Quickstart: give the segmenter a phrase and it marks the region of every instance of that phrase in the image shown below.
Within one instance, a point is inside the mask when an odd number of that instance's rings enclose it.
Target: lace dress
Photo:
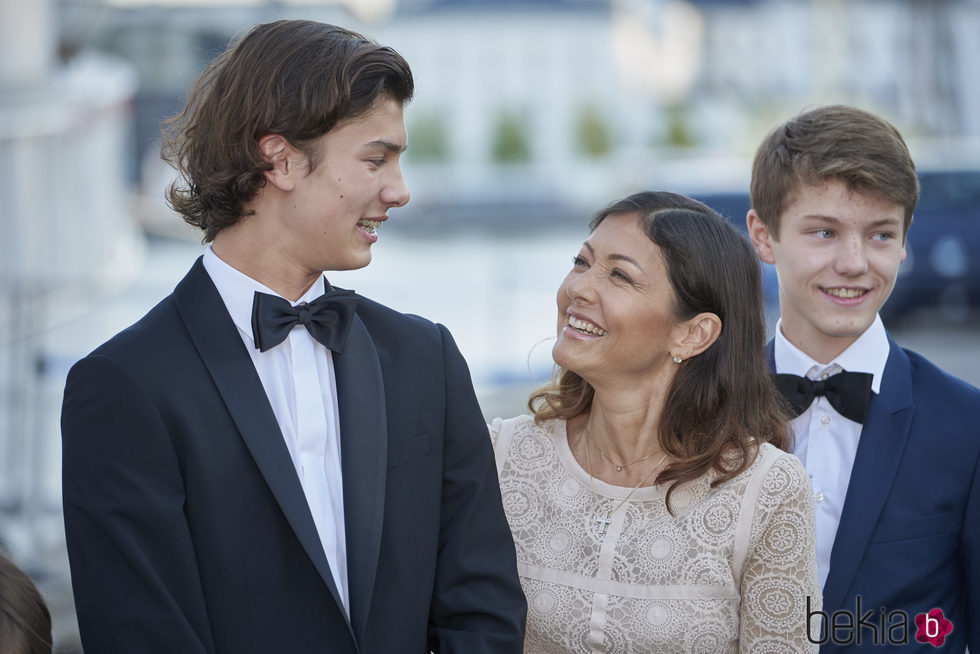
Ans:
[[[811,484],[799,460],[765,443],[750,468],[713,490],[707,477],[678,487],[672,496],[673,517],[665,508],[666,485],[640,488],[604,524],[596,517],[615,508],[631,489],[594,481],[594,493],[588,473],[575,460],[568,445],[564,421],[554,420],[537,427],[529,415],[507,420],[495,419],[490,427],[505,510],[516,543],[519,570],[529,606],[525,647],[526,654],[633,653],[773,654],[818,651],[807,639],[807,609],[816,612],[821,607],[814,550],[814,512]],[[818,639],[819,620],[815,617],[810,633]]]

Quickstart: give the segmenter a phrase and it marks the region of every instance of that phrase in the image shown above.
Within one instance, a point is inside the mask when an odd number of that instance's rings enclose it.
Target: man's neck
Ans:
[[[294,302],[304,295],[323,272],[305,270],[287,257],[282,256],[273,243],[248,233],[241,222],[220,232],[213,241],[211,248],[215,255],[234,269],[266,286],[287,299]]]
[[[829,343],[825,343],[817,344],[810,342],[806,339],[795,339],[784,332],[781,332],[787,341],[818,363],[822,365],[828,365],[849,348],[859,337],[855,337]]]
[[[808,324],[788,324],[783,317],[779,324],[780,333],[789,343],[821,365],[826,365],[832,362],[858,340],[866,332],[868,328],[857,334],[849,334],[845,336],[832,336],[817,330]]]

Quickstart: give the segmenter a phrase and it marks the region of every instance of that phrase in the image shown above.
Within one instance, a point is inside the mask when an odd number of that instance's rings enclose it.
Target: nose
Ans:
[[[855,235],[842,240],[841,246],[835,264],[835,271],[839,274],[846,276],[857,276],[865,273],[868,269],[868,261],[865,249],[865,244],[864,240],[861,236]]]
[[[580,273],[574,270],[569,273],[563,285],[565,293],[569,300],[576,302],[591,302],[594,298],[594,288],[590,269]]]
[[[410,193],[401,171],[400,166],[393,166],[392,178],[384,186],[381,193],[381,200],[387,205],[397,207],[406,205],[410,199]]]

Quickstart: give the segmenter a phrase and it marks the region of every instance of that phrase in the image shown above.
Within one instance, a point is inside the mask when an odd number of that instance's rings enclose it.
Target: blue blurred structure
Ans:
[[[980,170],[920,170],[920,198],[906,244],[907,258],[900,268],[898,281],[892,294],[882,311],[883,320],[895,322],[923,307],[938,307],[945,318],[961,322],[967,318],[971,307],[980,307]]]

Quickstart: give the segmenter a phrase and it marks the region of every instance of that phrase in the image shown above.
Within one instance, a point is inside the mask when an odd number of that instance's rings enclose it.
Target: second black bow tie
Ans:
[[[867,373],[849,372],[845,371],[828,377],[824,380],[816,380],[789,374],[775,374],[774,380],[778,390],[789,402],[797,416],[803,413],[817,396],[825,396],[833,408],[844,417],[862,424],[866,416],[872,393],[873,374]]]
[[[303,324],[313,338],[335,353],[341,354],[350,329],[358,301],[353,291],[331,289],[313,301],[295,306],[283,298],[274,295],[256,292],[253,299],[252,326],[255,347],[264,352],[281,343],[296,324]]]

